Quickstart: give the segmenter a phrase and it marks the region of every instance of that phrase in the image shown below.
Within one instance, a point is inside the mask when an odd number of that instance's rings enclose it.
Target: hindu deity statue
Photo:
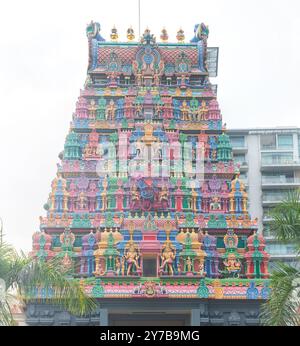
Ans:
[[[239,276],[238,272],[239,273],[241,269],[241,262],[236,257],[234,253],[230,253],[227,258],[223,261],[226,271],[230,274],[234,276],[236,275]]]
[[[171,243],[170,241],[166,241],[166,242],[163,247],[162,251],[161,260],[162,260],[161,267],[160,266],[161,271],[165,271],[166,270],[169,275],[173,276],[174,272],[174,268],[173,266],[175,258],[175,251],[176,251],[174,247]]]
[[[189,120],[189,108],[186,101],[184,100],[182,103],[181,109],[182,119],[183,120]]]
[[[168,206],[168,201],[169,197],[168,188],[164,185],[161,190],[159,194],[159,201],[162,205],[165,202]]]
[[[89,118],[91,119],[95,119],[96,117],[97,106],[96,105],[95,100],[91,100],[88,110],[89,110]]]
[[[60,241],[62,245],[62,249],[63,249],[67,251],[71,251],[73,247],[73,245],[75,241],[75,236],[70,229],[71,228],[66,228],[64,232],[60,235]]]
[[[142,112],[143,108],[142,104],[138,103],[136,106],[136,110],[135,108],[136,113],[136,117],[140,117],[142,116]]]
[[[134,184],[131,189],[131,196],[132,208],[136,208],[139,204],[140,200],[140,194],[137,188],[136,184]]]
[[[84,192],[81,192],[78,197],[77,206],[78,206],[77,209],[80,210],[86,210],[87,208],[87,197],[86,197]]]
[[[193,271],[193,263],[190,257],[187,257],[185,263],[186,267],[186,271],[189,273]]]
[[[210,204],[210,210],[212,211],[216,211],[221,210],[220,198],[217,196],[213,196],[212,198],[212,202]]]
[[[131,242],[130,240],[125,249],[125,252],[124,257],[127,263],[127,275],[133,275],[140,271],[140,267],[138,262],[140,257],[137,245],[132,241]]]
[[[204,262],[200,261],[198,267],[198,274],[202,277],[204,277],[206,274],[204,264]]]
[[[233,277],[239,277],[239,274],[241,270],[241,263],[240,258],[242,257],[240,253],[237,251],[238,245],[238,238],[233,229],[229,229],[228,228],[227,233],[224,237],[225,250],[225,254],[223,256],[224,259],[223,262],[225,269],[225,274],[226,274]]]
[[[115,116],[115,114],[116,108],[113,100],[112,99],[109,103],[109,105],[107,107],[107,115],[106,113],[107,120],[114,120]]]
[[[208,110],[208,109],[204,100],[201,102],[201,106],[198,110],[198,120],[207,120]]]

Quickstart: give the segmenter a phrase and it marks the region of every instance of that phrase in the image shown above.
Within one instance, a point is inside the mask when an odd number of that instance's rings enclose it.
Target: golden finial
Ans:
[[[111,35],[110,36],[112,41],[117,41],[118,37],[118,35],[116,27],[114,26],[111,31]]]
[[[183,43],[185,38],[184,31],[183,32],[182,28],[180,28],[177,33],[177,36],[176,37],[179,43]]]
[[[161,37],[162,42],[167,42],[168,40],[168,34],[166,29],[164,28],[166,27],[164,27],[161,32],[160,39]]]
[[[135,36],[134,31],[131,26],[127,29],[127,39],[130,41],[134,40]]]

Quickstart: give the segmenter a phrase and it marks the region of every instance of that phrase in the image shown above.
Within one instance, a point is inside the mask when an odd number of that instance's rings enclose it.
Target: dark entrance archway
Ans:
[[[111,326],[186,326],[190,325],[190,321],[191,317],[190,314],[180,314],[158,313],[160,314],[155,313],[151,313],[143,312],[145,313],[113,314],[109,314],[108,319],[108,324]]]

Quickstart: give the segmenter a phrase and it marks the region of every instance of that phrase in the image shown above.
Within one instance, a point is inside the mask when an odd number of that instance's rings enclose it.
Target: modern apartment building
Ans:
[[[269,213],[270,209],[283,200],[290,189],[300,188],[300,128],[292,127],[276,127],[274,128],[234,129],[228,130],[232,145],[234,158],[236,162],[240,164],[241,178],[243,178],[248,191],[249,201],[249,210],[252,217],[258,217],[259,231],[264,233],[267,243],[267,250],[271,255],[273,260],[280,259],[295,264],[295,257],[293,244],[280,244],[272,236],[269,229],[269,224],[271,220]]]

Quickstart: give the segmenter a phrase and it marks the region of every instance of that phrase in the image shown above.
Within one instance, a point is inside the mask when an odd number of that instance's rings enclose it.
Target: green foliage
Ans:
[[[300,287],[299,283],[300,277],[300,273],[297,269],[283,263],[277,263],[271,277],[271,294],[269,300],[263,305],[261,317],[264,324],[274,326],[299,326],[300,322],[299,308],[300,304],[300,300],[299,291]]]
[[[61,265],[61,260],[57,259],[52,259],[47,262],[29,257],[22,253],[20,255],[10,246],[4,244],[0,246],[0,277],[6,282],[6,295],[0,303],[0,325],[13,325],[14,323],[9,305],[10,298],[9,291],[16,292],[19,299],[26,303],[33,299],[32,292],[37,288],[44,288],[46,292],[52,291],[51,296],[43,298],[45,302],[60,305],[71,313],[77,315],[85,315],[92,312],[96,307],[96,302],[85,294],[78,280],[70,279],[70,274],[66,268]]]
[[[271,277],[271,295],[267,302],[263,305],[261,317],[264,325],[280,326],[284,325],[299,326],[300,322],[300,274],[299,269],[283,263],[278,262],[274,266]],[[294,243],[298,256],[300,249],[300,190],[294,190],[288,193],[287,198],[270,213],[273,219],[270,226],[271,231],[274,233],[276,239],[285,243]]]
[[[287,198],[270,213],[270,215],[273,219],[270,225],[270,229],[278,240],[284,242],[293,242],[297,248],[298,252],[300,251],[300,190],[293,190],[288,193]]]

